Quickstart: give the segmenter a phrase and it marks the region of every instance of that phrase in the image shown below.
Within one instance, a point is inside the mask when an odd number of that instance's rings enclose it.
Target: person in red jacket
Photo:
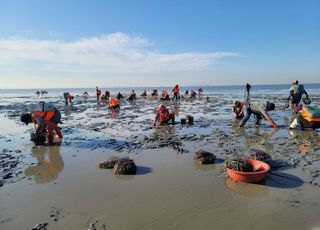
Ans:
[[[160,104],[157,109],[156,114],[153,124],[154,127],[159,119],[160,123],[160,124],[164,124],[169,122],[171,119],[173,124],[174,122],[175,124],[175,116],[174,112],[169,113],[171,112],[162,104]]]
[[[232,106],[232,112],[235,118],[238,119],[242,119],[244,117],[244,113],[243,108],[245,104],[244,102],[236,101],[235,100]]]

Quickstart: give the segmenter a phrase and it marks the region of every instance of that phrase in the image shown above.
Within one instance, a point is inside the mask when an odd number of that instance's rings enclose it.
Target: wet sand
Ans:
[[[180,125],[151,128],[150,124],[154,114],[154,107],[159,102],[152,100],[140,100],[133,104],[125,101],[119,114],[113,115],[104,107],[96,108],[93,101],[85,103],[79,101],[72,107],[65,108],[63,128],[64,141],[60,146],[46,147],[34,147],[28,136],[31,127],[19,126],[17,114],[10,105],[2,105],[2,116],[0,123],[2,130],[8,130],[1,133],[1,156],[13,157],[18,163],[8,171],[12,172],[12,178],[2,179],[4,184],[0,188],[0,229],[28,229],[40,223],[48,223],[47,229],[136,229],[305,229],[320,229],[319,213],[320,209],[320,183],[319,176],[320,140],[318,132],[289,131],[284,127],[290,118],[290,111],[279,110],[271,114],[282,127],[278,130],[271,129],[264,121],[262,126],[256,127],[250,121],[245,129],[240,129],[231,118],[229,108],[232,96],[218,101],[219,96],[214,96],[208,100],[180,102],[180,104],[168,103],[170,107],[180,110],[178,119],[190,113],[195,117],[195,126],[186,126]],[[238,156],[247,156],[253,148],[267,151],[273,158],[273,169],[263,184],[246,184],[230,180],[225,174],[223,160]],[[98,169],[96,163],[107,159],[111,156],[127,156],[133,159],[138,167],[137,176],[121,176],[113,175],[110,170]],[[193,153],[201,148],[213,153],[217,156],[216,164],[202,166],[193,160]],[[28,98],[15,107],[23,109],[23,104],[32,99]],[[8,129],[7,118],[12,128]]]

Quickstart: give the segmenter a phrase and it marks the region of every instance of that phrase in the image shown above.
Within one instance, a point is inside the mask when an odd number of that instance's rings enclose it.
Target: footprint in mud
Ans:
[[[60,209],[53,206],[51,209],[50,217],[51,217],[54,222],[56,222],[63,218],[64,218],[64,216],[65,210]]]
[[[39,223],[41,224],[37,224],[28,230],[47,230],[48,223]]]
[[[105,230],[107,229],[105,224],[103,223],[99,223],[99,220],[96,220],[93,222],[88,223],[89,227],[88,226],[88,230]]]

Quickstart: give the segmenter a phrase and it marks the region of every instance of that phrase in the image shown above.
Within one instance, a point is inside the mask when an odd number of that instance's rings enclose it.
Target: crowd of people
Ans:
[[[36,90],[36,95],[38,96],[42,95],[41,96],[47,95],[49,93],[45,90],[41,90],[41,92],[39,89],[37,92]]]
[[[37,144],[44,143],[44,137],[47,133],[49,143],[52,144],[54,139],[53,137],[57,135],[59,139],[63,138],[58,125],[61,121],[61,115],[58,109],[52,103],[40,102],[36,104],[29,105],[29,111],[21,116],[21,121],[26,124],[33,123],[36,125],[36,131],[31,139]],[[289,128],[296,128],[299,126],[303,131],[307,128],[315,129],[320,128],[320,109],[309,105],[311,101],[303,85],[296,81],[294,81],[291,86],[287,100],[288,104],[291,108],[293,116],[292,122]],[[272,102],[264,102],[252,100],[250,95],[251,87],[248,83],[246,87],[244,101],[234,101],[232,105],[232,112],[235,119],[239,120],[239,127],[243,127],[251,117],[251,115],[255,115],[255,124],[260,125],[262,120],[266,120],[275,128],[280,128],[271,117],[269,112],[275,109],[276,105]],[[180,96],[179,85],[175,85],[171,92],[172,98],[166,90],[162,90],[160,101],[171,100],[177,100],[191,98],[202,97],[203,93],[203,88],[198,88],[198,94],[192,89],[189,97],[188,89]],[[102,101],[107,102],[110,109],[115,110],[120,110],[120,101],[125,98],[119,91],[115,97],[111,96],[108,90],[103,94],[99,87],[95,87],[96,99],[99,104]],[[170,111],[162,102],[157,108],[155,117],[153,123],[153,127],[157,124],[166,124],[170,123],[175,124],[175,113]],[[74,97],[68,92],[63,94],[66,105],[72,104]],[[127,100],[132,101],[137,99],[135,89],[129,93]],[[150,94],[151,97],[158,98],[158,90],[154,89]],[[139,96],[145,98],[149,95],[145,89]],[[85,100],[90,96],[86,90],[82,95]],[[302,99],[304,104],[300,104]]]

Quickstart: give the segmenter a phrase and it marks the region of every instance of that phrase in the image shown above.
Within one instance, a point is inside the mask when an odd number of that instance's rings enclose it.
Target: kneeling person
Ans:
[[[244,102],[236,101],[235,100],[232,106],[232,112],[235,118],[238,119],[242,119],[244,115],[243,108],[245,104]]]
[[[112,109],[116,109],[120,108],[119,102],[116,98],[110,97],[109,100],[109,108]]]
[[[174,112],[172,112],[170,113],[168,109],[162,104],[161,103],[158,107],[156,112],[156,116],[153,123],[153,126],[155,126],[157,121],[159,120],[161,125],[169,122],[171,119],[173,124],[174,122],[175,124],[175,116]]]

